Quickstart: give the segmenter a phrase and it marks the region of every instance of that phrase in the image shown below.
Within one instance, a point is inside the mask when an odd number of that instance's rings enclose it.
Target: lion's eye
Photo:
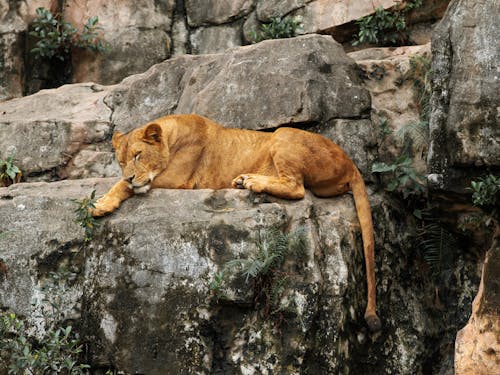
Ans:
[[[139,152],[134,155],[134,160],[137,161],[139,160],[140,156],[141,153]]]

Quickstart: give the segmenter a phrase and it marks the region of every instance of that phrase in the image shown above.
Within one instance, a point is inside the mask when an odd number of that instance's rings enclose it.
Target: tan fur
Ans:
[[[95,216],[102,216],[111,213],[125,200],[134,194],[147,192],[151,188],[188,189],[207,188],[216,189],[231,188],[246,188],[258,193],[263,192],[285,199],[302,199],[306,188],[321,197],[331,197],[352,190],[361,227],[366,265],[368,297],[365,318],[372,332],[381,328],[380,320],[376,314],[373,228],[370,207],[363,180],[357,168],[338,145],[317,134],[291,128],[279,128],[274,133],[225,128],[206,118],[195,115],[172,115],[161,118],[125,134],[116,132],[113,137],[113,145],[123,173],[123,178],[97,202],[96,207],[91,213]]]

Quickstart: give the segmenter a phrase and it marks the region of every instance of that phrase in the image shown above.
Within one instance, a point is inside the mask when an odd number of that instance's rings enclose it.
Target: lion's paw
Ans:
[[[111,199],[107,199],[106,197],[102,197],[95,203],[95,207],[90,209],[89,208],[89,213],[94,217],[101,217],[109,214],[116,210],[120,204]]]
[[[259,175],[241,175],[239,176],[233,180],[232,185],[233,187],[243,189],[247,189],[257,193],[260,193],[264,191],[264,187],[260,180],[259,179]]]

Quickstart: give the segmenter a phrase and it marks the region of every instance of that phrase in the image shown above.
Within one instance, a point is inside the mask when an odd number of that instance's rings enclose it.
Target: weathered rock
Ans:
[[[191,49],[192,53],[196,54],[219,53],[224,52],[230,48],[242,45],[241,39],[240,24],[236,24],[234,25],[225,25],[209,27],[208,28],[200,27],[190,35]]]
[[[257,19],[263,22],[268,22],[274,17],[282,17],[286,15],[292,11],[303,7],[307,3],[309,3],[313,0],[262,0],[257,2],[256,13]]]
[[[434,188],[464,192],[474,174],[484,173],[484,169],[476,167],[497,167],[500,163],[500,134],[498,104],[500,100],[498,86],[499,77],[497,68],[500,57],[500,52],[495,43],[490,42],[500,38],[500,30],[498,26],[498,15],[500,11],[500,4],[496,1],[486,1],[479,3],[472,1],[460,0],[451,3],[445,16],[436,29],[432,44],[433,66],[433,85],[432,110],[430,123],[431,143],[428,158],[431,172],[437,176]]]
[[[370,108],[369,94],[361,85],[354,62],[347,57],[339,44],[328,37],[313,35],[298,38],[266,41],[255,45],[233,49],[226,54],[174,59],[158,65],[145,74],[129,78],[110,95],[109,102],[114,111],[112,120],[120,130],[129,130],[154,118],[170,112],[181,113],[199,113],[231,127],[257,129],[272,128],[285,124],[322,122],[337,118],[361,118],[367,116]],[[166,80],[174,84],[163,86]]]
[[[458,332],[455,345],[455,375],[495,375],[500,368],[500,285],[498,277],[500,273],[500,248],[496,240],[487,255],[483,267],[483,274],[480,287],[472,306],[472,314],[466,326]]]
[[[103,84],[113,84],[132,74],[143,72],[153,65],[162,61],[170,56],[170,35],[175,0],[164,0],[156,1],[150,0],[139,2],[129,0],[118,3],[96,0],[83,1],[71,0],[65,2],[64,19],[72,24],[80,30],[90,17],[98,16],[103,40],[108,43],[110,51],[98,54],[82,51],[76,51],[72,57],[74,82],[80,82],[91,81]]]
[[[317,199],[308,194],[302,201],[285,201],[240,190],[154,190],[146,195],[130,198],[115,214],[103,219],[91,242],[85,244],[83,231],[74,221],[74,199],[87,195],[94,189],[101,195],[115,179],[91,179],[46,183],[17,184],[0,190],[0,228],[9,230],[0,239],[0,256],[9,273],[0,275],[0,307],[10,309],[32,321],[38,309],[31,304],[33,296],[41,297],[39,289],[47,282],[48,274],[63,266],[76,274],[76,279],[66,282],[64,315],[71,319],[88,346],[87,362],[94,366],[112,367],[127,373],[167,374],[216,373],[364,373],[423,374],[423,365],[435,348],[423,344],[441,334],[435,327],[443,322],[440,316],[435,323],[427,308],[421,270],[410,265],[414,249],[397,245],[402,240],[404,220],[388,220],[398,214],[376,195],[371,196],[376,226],[379,304],[384,326],[382,333],[370,337],[362,320],[366,292],[359,226],[351,196],[347,195],[333,199]],[[275,320],[253,305],[251,284],[242,278],[233,280],[224,290],[228,300],[217,303],[211,301],[209,285],[215,274],[229,259],[250,257],[258,251],[259,235],[273,225],[290,231],[303,226],[309,247],[302,258],[288,257],[283,268],[287,281],[280,301],[284,320]],[[469,268],[456,274],[472,276]],[[453,314],[453,321],[464,319]],[[464,280],[456,280],[457,285],[463,285]]]
[[[37,7],[51,8],[52,0],[14,1],[0,0],[0,101],[22,96],[24,87],[24,55],[25,33],[27,32],[28,26],[35,16]]]
[[[373,13],[380,5],[385,9],[393,7],[395,2],[392,0],[356,1],[342,0],[344,1],[332,0],[316,0],[309,3],[302,8],[290,13],[290,17],[302,17],[303,28],[305,33],[325,32],[330,32],[335,27],[358,19],[362,17]]]
[[[249,13],[254,4],[255,0],[187,0],[185,1],[188,24],[192,27],[197,27],[211,24],[218,25],[228,23]]]
[[[405,145],[404,138],[400,134],[410,127],[419,122],[423,109],[415,90],[416,80],[408,75],[411,69],[411,61],[419,67],[422,61],[430,61],[430,44],[420,46],[416,46],[392,48],[371,48],[349,53],[348,56],[354,59],[364,72],[364,81],[371,94],[372,106],[372,117],[374,121],[374,133],[379,142],[378,155],[379,159],[388,162],[395,160],[402,152]],[[427,168],[424,156],[427,149],[428,131],[424,126],[422,134],[412,151],[416,168],[419,173],[424,174]],[[424,72],[417,68],[414,72],[422,82]]]
[[[119,170],[114,160],[109,141],[112,130],[110,118],[111,110],[104,104],[103,99],[109,92],[105,87],[92,84],[66,85],[56,90],[44,90],[32,96],[8,101],[1,104],[0,117],[0,158],[5,158],[10,155],[14,155],[15,164],[22,170],[25,178],[47,180],[79,176],[109,176],[117,175]],[[89,161],[85,162],[81,161],[84,154],[87,159],[94,159],[95,163],[89,171],[88,167]],[[79,170],[75,171],[75,162],[80,165]]]

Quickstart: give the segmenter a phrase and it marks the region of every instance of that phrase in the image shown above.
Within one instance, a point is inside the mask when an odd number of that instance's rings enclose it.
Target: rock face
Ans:
[[[28,180],[72,178],[79,178],[93,176],[112,176],[118,174],[119,169],[114,159],[109,140],[112,134],[111,111],[102,100],[109,92],[105,87],[92,84],[77,84],[54,90],[44,90],[32,96],[12,100],[0,104],[0,157],[5,158],[9,155],[15,155],[16,162]]]
[[[377,195],[371,196],[376,226],[379,309],[384,325],[382,333],[370,335],[362,319],[366,292],[359,226],[351,197],[347,195],[333,199],[318,199],[308,195],[302,201],[286,201],[238,190],[154,190],[146,195],[130,198],[115,214],[103,219],[91,242],[84,242],[83,230],[74,222],[74,204],[69,200],[87,195],[94,189],[101,195],[116,179],[89,179],[49,183],[16,184],[0,190],[0,227],[9,230],[0,240],[2,262],[9,272],[0,279],[0,305],[30,319],[37,315],[31,303],[47,280],[48,274],[62,266],[76,274],[76,278],[67,281],[64,296],[66,317],[76,323],[87,349],[86,361],[96,368],[112,368],[128,373],[166,374],[269,373],[383,373],[388,370],[395,374],[424,373],[429,352],[424,340],[439,334],[427,307],[421,269],[407,266],[414,252],[410,247],[401,248],[403,220],[389,220],[400,215]],[[226,299],[216,302],[211,297],[210,284],[215,275],[230,259],[255,257],[264,230],[276,226],[288,232],[303,227],[308,249],[301,257],[288,256],[283,267],[286,282],[279,300],[282,312],[278,320],[253,305],[252,284],[243,277],[233,280],[224,291]],[[466,267],[464,275],[471,275],[471,269]],[[460,279],[457,286],[468,281]]]
[[[456,375],[466,375],[470,374],[491,375],[496,374],[500,368],[500,286],[498,278],[500,271],[500,248],[496,240],[487,254],[483,269],[483,274],[479,291],[473,303],[472,311],[472,315],[467,324],[463,329],[458,332],[455,347],[455,371]]]
[[[143,1],[139,3],[133,0],[127,1],[113,2],[94,0],[85,1],[67,0],[63,12],[64,19],[72,24],[80,30],[89,18],[97,15],[99,19],[99,24],[102,28],[102,37],[111,49],[105,53],[96,54],[81,51],[73,56],[74,82],[86,82],[90,81],[111,84],[119,82],[123,78],[132,74],[143,72],[153,65],[167,59],[170,54],[170,34],[175,0]]]
[[[491,41],[500,39],[500,31],[497,25],[497,16],[500,11],[500,4],[495,1],[485,1],[479,6],[475,1],[455,1],[451,4],[446,15],[437,28],[432,41],[433,65],[433,86],[432,109],[430,126],[431,136],[431,145],[428,158],[431,172],[440,178],[433,188],[463,192],[469,184],[464,175],[472,176],[483,173],[485,167],[492,167],[500,165],[500,140],[499,116],[497,105],[499,100],[497,63],[500,57],[500,52]],[[467,181],[466,186],[460,181]]]
[[[119,174],[112,160],[109,141],[113,130],[128,131],[158,117],[173,113],[197,113],[213,119],[226,126],[253,129],[270,129],[283,125],[306,127],[322,125],[325,133],[340,144],[368,176],[368,161],[374,158],[368,154],[374,142],[369,120],[370,100],[368,91],[363,88],[355,63],[345,55],[340,45],[327,36],[304,36],[299,38],[264,42],[257,45],[235,49],[226,54],[199,56],[183,56],[166,61],[153,67],[145,73],[129,77],[117,86],[104,86],[89,84],[70,85],[0,104],[0,158],[15,154],[15,160],[23,171],[27,180],[51,180],[63,178],[104,177]],[[38,134],[32,138],[36,144],[26,146],[26,133]],[[351,140],[348,134],[359,133],[362,145]],[[335,133],[327,130],[333,123],[338,123]]]
[[[99,16],[100,36],[108,44],[109,50],[98,54],[75,48],[71,54],[71,60],[61,65],[60,70],[64,70],[74,82],[94,82],[107,85],[117,83],[129,75],[142,72],[171,56],[187,53],[199,54],[224,52],[229,48],[253,42],[252,32],[258,32],[261,25],[270,21],[272,17],[296,18],[302,25],[302,33],[328,33],[337,36],[336,30],[346,28],[352,33],[352,21],[374,12],[377,7],[390,8],[395,4],[394,0],[383,0],[354,2],[345,0],[282,0],[278,1],[236,0],[232,1],[166,0],[146,0],[139,4],[130,0],[114,3],[98,0],[69,0],[65,1],[45,0],[9,2],[2,0],[0,4],[0,67],[0,100],[38,91],[41,87],[50,87],[50,76],[38,61],[33,61],[30,51],[34,42],[26,36],[30,24],[36,15],[36,8],[43,7],[57,13],[81,31],[84,25],[90,17]],[[424,7],[412,18],[422,23],[440,16],[448,0],[440,0],[436,2],[424,1]]]

